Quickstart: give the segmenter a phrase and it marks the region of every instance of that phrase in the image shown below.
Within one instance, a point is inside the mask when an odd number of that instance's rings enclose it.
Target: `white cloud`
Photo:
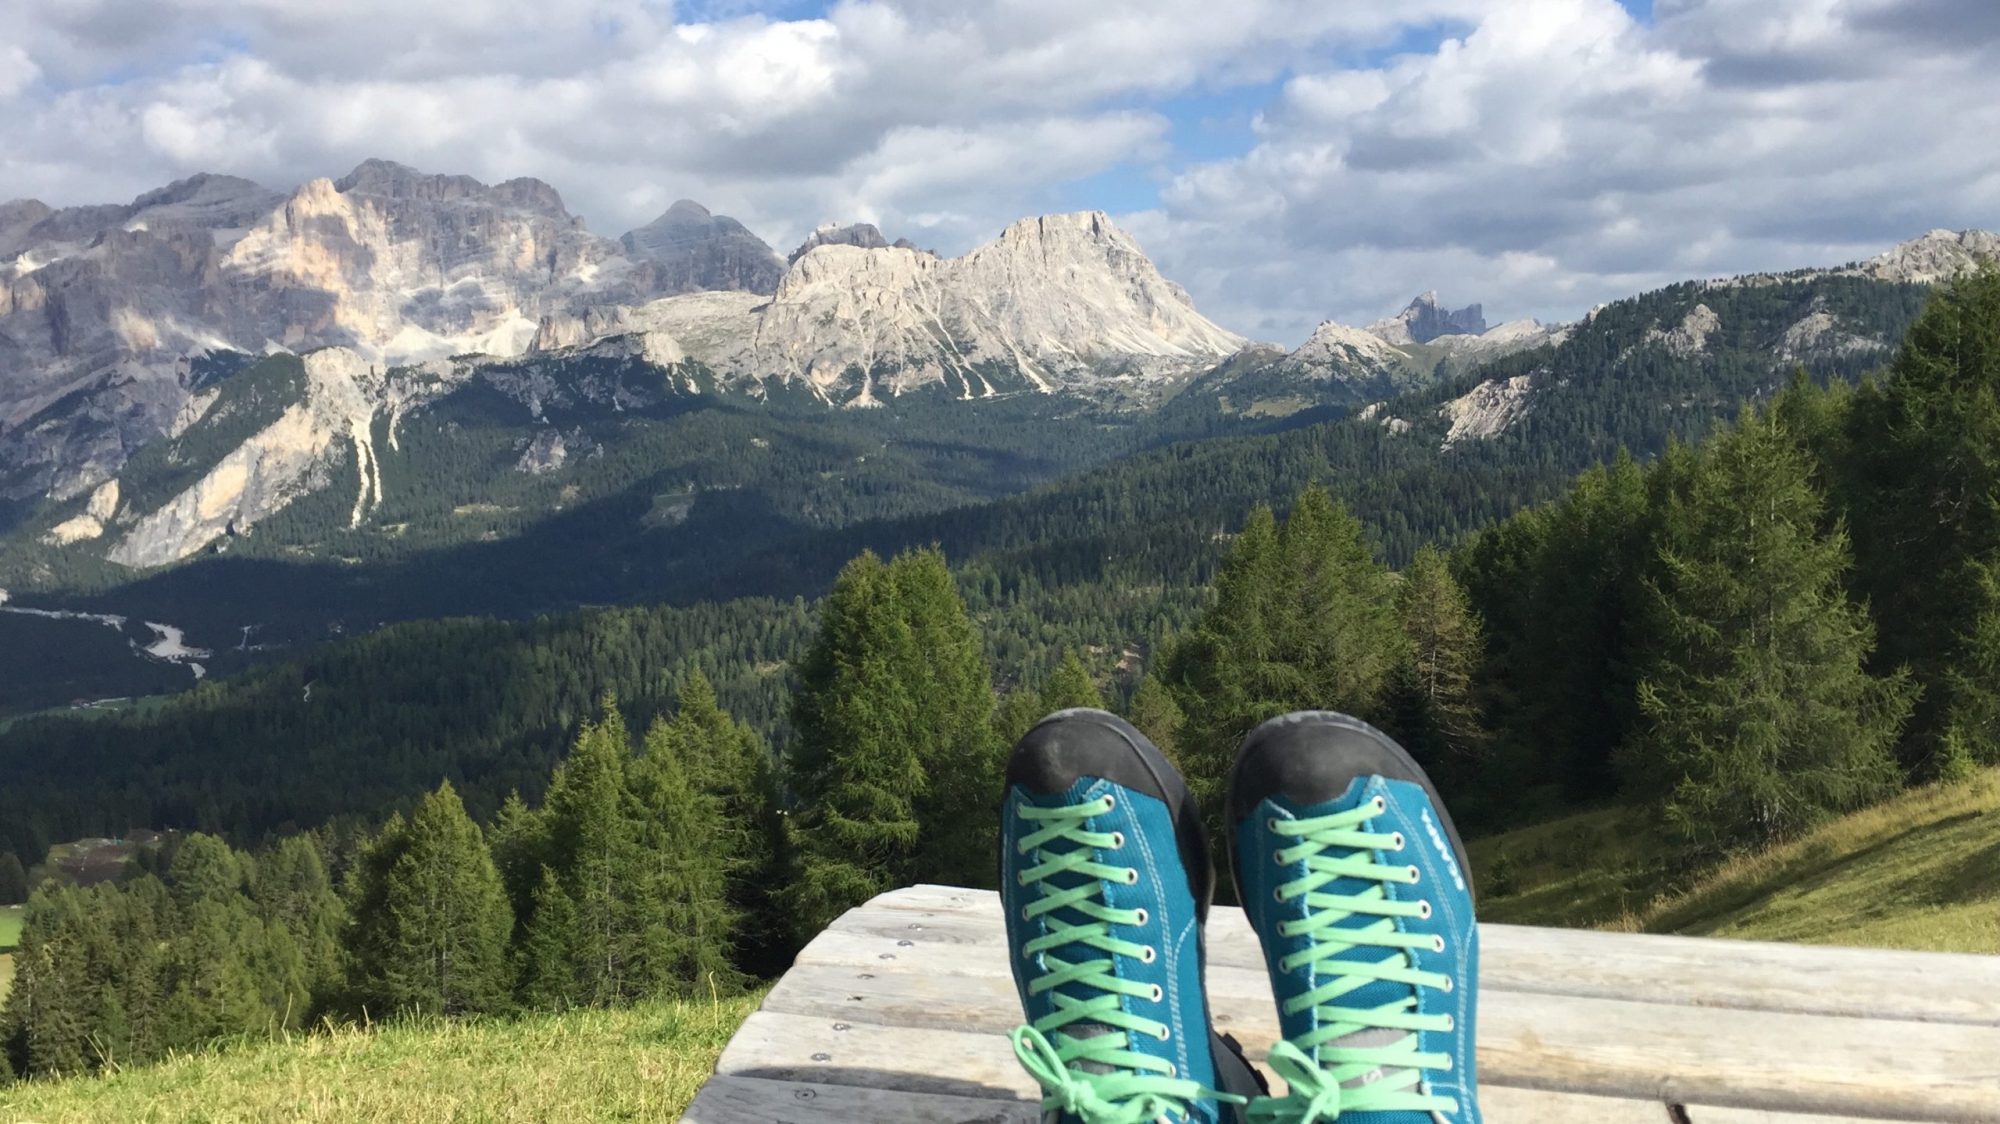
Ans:
[[[1295,340],[1323,315],[1366,323],[1428,287],[1450,300],[1484,300],[1491,314],[1571,318],[1594,302],[1685,277],[1846,261],[1938,225],[2000,224],[1995,151],[1969,138],[2000,135],[2000,57],[1995,38],[1919,39],[1867,25],[1886,0],[1728,0],[1658,4],[1657,26],[1641,25],[1610,0],[1540,0],[1498,5],[1470,33],[1371,72],[1335,70],[1297,75],[1260,122],[1258,145],[1242,157],[1185,170],[1163,193],[1163,208],[1142,221],[1169,269],[1198,270],[1218,283],[1192,286],[1228,324],[1256,334]]]
[[[33,84],[40,76],[40,69],[20,46],[7,46],[0,49],[0,100],[5,100],[16,96]]]
[[[492,181],[526,174],[549,180],[598,231],[616,235],[685,195],[740,218],[783,250],[818,221],[866,219],[952,253],[1036,209],[1090,202],[1063,188],[1111,169],[1164,181],[1159,203],[1125,218],[1147,247],[1210,313],[1241,332],[1291,341],[1325,315],[1366,322],[1428,287],[1503,315],[1573,316],[1595,301],[1684,276],[1854,257],[1935,225],[2000,225],[2000,170],[1986,137],[2000,134],[2000,11],[1990,0],[1656,0],[1653,22],[1640,25],[1610,0],[1093,0],[843,0],[808,11],[801,0],[596,0],[551,5],[543,0],[167,0],[137,6],[121,0],[0,0],[0,100],[0,197],[31,194],[59,204],[122,199],[191,171],[232,171],[281,188],[379,156]],[[1231,158],[1187,166],[1159,101],[1279,83]]]

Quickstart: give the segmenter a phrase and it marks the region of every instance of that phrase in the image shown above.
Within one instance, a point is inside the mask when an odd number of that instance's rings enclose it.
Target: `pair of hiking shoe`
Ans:
[[[1164,754],[1128,723],[1100,710],[1067,710],[1044,719],[1017,743],[1007,769],[1000,880],[1012,970],[1028,1021],[1012,1035],[1016,1055],[1044,1090],[1044,1124],[1478,1124],[1473,1048],[1477,961],[1473,901],[1463,849],[1430,781],[1397,743],[1364,722],[1331,712],[1300,712],[1265,722],[1243,742],[1230,777],[1225,815],[1237,897],[1262,947],[1283,1035],[1267,1058],[1288,1089],[1272,1097],[1235,1042],[1214,1031],[1204,987],[1204,925],[1215,878],[1197,802]]]

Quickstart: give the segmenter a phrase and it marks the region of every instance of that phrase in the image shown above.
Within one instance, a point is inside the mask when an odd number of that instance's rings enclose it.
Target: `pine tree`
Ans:
[[[1975,684],[1953,671],[1981,658],[1967,647],[1978,643],[1982,571],[2000,555],[2000,389],[2000,269],[1989,268],[1937,290],[1909,332],[1883,388],[1863,387],[1848,415],[1848,446],[1855,456],[1837,493],[1847,497],[1855,543],[1857,587],[1867,598],[1881,629],[1877,669],[1909,667],[1921,692],[1901,750],[1904,764],[1921,775],[1937,771],[1932,760],[1949,742],[1968,750],[1982,743],[1978,732],[1957,730],[1954,716],[1978,714],[1982,706],[1975,699],[1960,703],[1959,688]]]
[[[899,677],[916,648],[887,566],[869,552],[845,565],[822,606],[818,636],[796,670],[799,685],[792,699],[792,719],[798,740],[791,758],[790,781],[796,796],[800,875],[786,893],[796,934],[808,938],[844,910],[908,879],[915,872],[922,834],[917,805],[930,797],[925,764],[907,731],[915,727],[913,684]]]
[[[2000,561],[1974,563],[1973,605],[1968,607],[1971,620],[1958,641],[1963,657],[1947,671],[1947,687],[1951,701],[1935,773],[1942,779],[1961,779],[1977,766],[2000,763]]]
[[[1045,714],[1072,708],[1104,708],[1104,700],[1094,679],[1074,650],[1065,650],[1061,663],[1044,687],[1040,705]]]
[[[0,905],[10,905],[23,903],[27,900],[31,888],[28,882],[27,873],[17,855],[12,851],[0,852]]]
[[[1821,533],[1822,501],[1810,484],[1811,461],[1772,419],[1746,412],[1736,428],[1713,442],[1665,513],[1661,576],[1647,589],[1651,643],[1637,694],[1648,728],[1622,759],[1633,787],[1665,791],[1667,820],[1690,845],[1705,852],[1793,835],[1829,814],[1884,795],[1897,781],[1890,749],[1910,706],[1910,687],[1900,678],[1872,679],[1863,667],[1873,643],[1873,625],[1844,592],[1849,560],[1844,532]]]
[[[1395,600],[1407,646],[1406,658],[1396,674],[1397,726],[1405,745],[1427,762],[1442,763],[1455,758],[1460,765],[1483,749],[1486,737],[1473,682],[1484,655],[1481,623],[1438,549],[1425,545],[1402,573]]]
[[[354,994],[369,1012],[420,1011],[451,1015],[497,1011],[507,1006],[511,980],[507,946],[513,923],[506,896],[484,841],[448,781],[423,799],[407,823],[394,816],[362,857],[353,891],[349,932]]]

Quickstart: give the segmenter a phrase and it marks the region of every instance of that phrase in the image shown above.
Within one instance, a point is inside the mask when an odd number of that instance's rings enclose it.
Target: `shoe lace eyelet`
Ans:
[[[1156,1039],[1162,1042],[1168,1041],[1170,1037],[1170,1030],[1167,1026],[1161,1025],[1160,1029],[1156,1034]]]
[[[1164,997],[1164,990],[1160,985],[1154,984],[1151,989],[1150,1000],[1155,1003],[1163,1002]]]
[[[1275,901],[1281,904],[1285,903],[1287,900],[1283,893],[1282,887],[1274,887],[1273,892],[1273,897]]]
[[[1139,871],[1135,868],[1126,868],[1124,882],[1127,885],[1137,885],[1139,878]]]
[[[1266,824],[1267,830],[1276,833],[1279,829],[1279,819],[1275,815],[1267,818]]]
[[[1125,842],[1125,835],[1120,831],[1114,831],[1112,834],[1112,841],[1110,845],[1110,849],[1115,850],[1124,848]]]
[[[1107,794],[1104,798],[1107,804],[1106,809],[1107,813],[1117,807],[1115,795]]]
[[[1390,850],[1398,852],[1402,851],[1405,847],[1406,841],[1405,836],[1399,831],[1392,833]]]
[[[1448,1033],[1455,1029],[1455,1019],[1448,1014],[1443,1016],[1444,1020],[1444,1031]]]
[[[1444,939],[1441,935],[1434,935],[1432,939],[1432,951],[1436,953],[1443,953],[1446,947]]]
[[[1410,865],[1407,869],[1406,879],[1409,884],[1414,885],[1420,881],[1421,876],[1421,872],[1416,865]]]
[[[1135,926],[1144,926],[1149,923],[1150,916],[1147,910],[1142,907],[1136,910],[1137,916],[1134,922]]]
[[[1447,976],[1444,983],[1441,988],[1444,993],[1449,994],[1455,990],[1455,983],[1452,977]]]
[[[1384,798],[1378,795],[1372,799],[1372,805],[1376,813],[1379,814],[1386,811],[1386,802]]]
[[[1145,946],[1142,951],[1139,958],[1142,964],[1153,964],[1157,958],[1157,950],[1152,946]]]
[[[1418,916],[1420,920],[1429,920],[1432,916],[1433,911],[1431,906],[1427,899],[1425,900],[1420,900],[1418,904],[1419,908]]]

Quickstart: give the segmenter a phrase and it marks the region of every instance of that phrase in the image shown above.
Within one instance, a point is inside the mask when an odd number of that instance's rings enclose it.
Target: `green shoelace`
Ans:
[[[1270,1055],[1271,1066],[1290,1086],[1284,1098],[1261,1098],[1250,1105],[1251,1120],[1300,1124],[1334,1121],[1342,1112],[1393,1111],[1456,1112],[1456,1100],[1421,1090],[1421,1070],[1450,1070],[1450,1054],[1419,1051],[1417,1031],[1450,1032],[1452,1016],[1418,1014],[1416,995],[1375,1007],[1340,1006],[1339,999],[1374,982],[1386,982],[1451,991],[1450,975],[1416,969],[1412,951],[1435,946],[1432,938],[1397,930],[1396,919],[1428,917],[1429,902],[1394,900],[1385,893],[1387,883],[1417,883],[1417,867],[1379,864],[1375,852],[1401,849],[1400,836],[1367,831],[1368,822],[1387,809],[1380,796],[1349,811],[1301,820],[1271,819],[1267,829],[1297,842],[1276,851],[1277,862],[1289,867],[1303,862],[1307,873],[1276,888],[1279,902],[1305,901],[1306,916],[1279,922],[1280,936],[1307,938],[1306,947],[1277,961],[1281,973],[1310,967],[1315,987],[1283,1003],[1286,1016],[1313,1009],[1318,1024],[1311,1031],[1276,1045]],[[1358,895],[1324,893],[1322,887],[1341,878],[1372,883]],[[1380,959],[1334,959],[1359,947],[1387,950]],[[1366,1045],[1340,1042],[1356,1035],[1376,1040]],[[1406,1032],[1383,1043],[1378,1031]],[[1364,924],[1341,924],[1357,917],[1378,919]]]
[[[1045,971],[1029,983],[1029,995],[1051,994],[1055,1010],[1010,1035],[1018,1059],[1045,1091],[1044,1109],[1057,1108],[1089,1124],[1145,1124],[1159,1119],[1184,1120],[1193,1101],[1211,1098],[1240,1105],[1246,1098],[1220,1093],[1176,1074],[1170,1062],[1130,1048],[1135,1033],[1166,1040],[1170,1027],[1122,1008],[1121,997],[1158,1001],[1159,987],[1118,977],[1115,958],[1121,956],[1151,963],[1158,951],[1113,935],[1112,927],[1144,924],[1145,911],[1114,909],[1100,900],[1105,882],[1137,884],[1138,870],[1096,862],[1095,853],[1124,845],[1120,833],[1087,831],[1086,821],[1112,811],[1116,799],[1108,795],[1086,803],[1050,808],[1018,806],[1017,815],[1043,826],[1017,840],[1017,852],[1033,859],[1017,876],[1022,887],[1040,886],[1040,895],[1024,907],[1025,921],[1047,916],[1047,932],[1023,946],[1024,957],[1041,957]],[[1049,953],[1064,946],[1083,946],[1104,953],[1104,957],[1069,963]],[[1088,1023],[1096,1033],[1073,1037],[1062,1028]],[[1063,875],[1080,875],[1074,887],[1058,887],[1053,879]],[[1056,989],[1093,992],[1086,1000]],[[1059,841],[1071,845],[1063,851],[1049,848]]]

